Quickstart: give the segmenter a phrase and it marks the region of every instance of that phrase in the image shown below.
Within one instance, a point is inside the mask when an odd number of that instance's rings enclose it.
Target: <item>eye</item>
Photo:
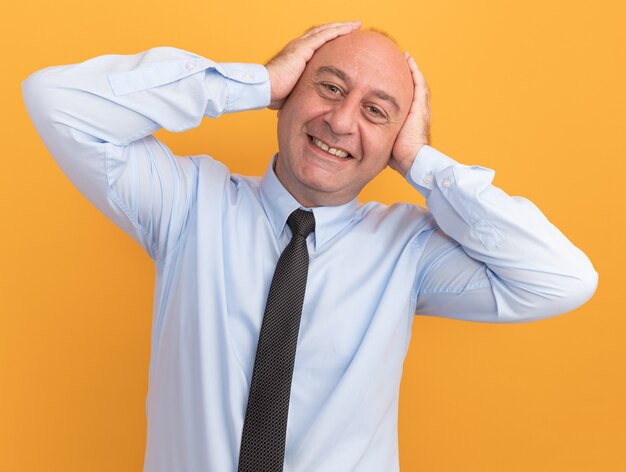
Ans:
[[[369,120],[375,123],[379,123],[379,124],[388,122],[388,117],[384,110],[376,105],[372,105],[366,104],[364,107],[364,111],[366,115]]]
[[[322,83],[322,86],[329,92],[334,95],[338,95],[341,94],[341,89],[337,86],[333,84],[327,83]]]

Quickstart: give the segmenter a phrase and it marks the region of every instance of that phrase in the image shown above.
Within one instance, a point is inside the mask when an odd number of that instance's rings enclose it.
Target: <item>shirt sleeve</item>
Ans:
[[[593,294],[597,286],[598,276],[587,256],[570,242],[541,212],[533,203],[522,197],[510,196],[492,184],[494,171],[484,167],[463,165],[429,146],[423,146],[406,176],[409,183],[423,195],[437,225],[424,246],[414,287],[417,301],[416,313],[474,321],[497,322],[517,322],[541,319],[570,311],[586,302]]]
[[[191,158],[174,156],[168,148],[151,135],[162,127],[176,133],[198,126],[204,117],[217,117],[224,113],[263,108],[270,103],[270,89],[267,71],[263,66],[255,64],[217,63],[186,51],[169,47],[157,47],[135,55],[103,55],[78,64],[49,67],[31,74],[22,84],[23,97],[30,116],[45,145],[63,171],[80,192],[116,224],[129,234],[155,259],[161,259],[174,247],[182,232],[195,196],[197,173],[197,163]]]

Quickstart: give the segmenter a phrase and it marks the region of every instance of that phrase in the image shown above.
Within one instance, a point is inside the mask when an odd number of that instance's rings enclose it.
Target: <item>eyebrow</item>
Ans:
[[[317,76],[327,73],[335,76],[349,85],[351,85],[351,79],[345,72],[340,69],[330,66],[321,66],[316,72]],[[395,108],[396,112],[400,112],[400,108],[395,98],[386,92],[380,89],[375,89],[371,93],[380,99],[388,102]]]

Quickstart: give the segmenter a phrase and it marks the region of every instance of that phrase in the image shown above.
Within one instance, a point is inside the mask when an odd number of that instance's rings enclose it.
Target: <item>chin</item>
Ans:
[[[321,179],[320,180],[319,175],[317,179],[307,179],[300,182],[309,197],[308,200],[316,203],[311,206],[334,206],[346,203],[353,199],[358,193],[357,191],[353,193],[344,186],[339,185],[337,182]]]
[[[325,169],[313,166],[306,166],[301,173],[299,181],[309,188],[328,193],[336,193],[341,191],[342,187],[341,183],[337,181],[337,176],[336,174]]]

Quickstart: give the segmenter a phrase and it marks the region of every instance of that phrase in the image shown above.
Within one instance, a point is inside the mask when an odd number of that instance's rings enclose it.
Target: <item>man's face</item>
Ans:
[[[365,185],[387,166],[397,136],[407,116],[413,96],[413,83],[405,58],[392,41],[382,35],[368,31],[357,31],[328,42],[316,51],[278,115],[278,137],[279,151],[275,171],[281,182],[303,206],[311,207],[343,204],[353,199]]]

